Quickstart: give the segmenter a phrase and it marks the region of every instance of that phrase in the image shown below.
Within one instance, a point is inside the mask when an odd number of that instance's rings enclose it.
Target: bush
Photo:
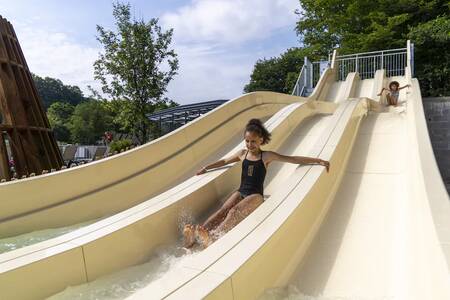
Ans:
[[[116,140],[110,143],[110,153],[114,153],[115,151],[119,152],[123,149],[124,150],[128,147],[134,146],[131,140],[127,139],[123,140]]]

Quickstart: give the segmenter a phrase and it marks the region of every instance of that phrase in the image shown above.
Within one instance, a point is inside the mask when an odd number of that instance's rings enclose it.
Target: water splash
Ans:
[[[174,270],[182,262],[184,258],[188,257],[193,253],[183,248],[182,247],[171,247],[159,248],[147,263],[128,268],[110,275],[105,276],[91,282],[79,286],[69,287],[62,292],[55,295],[46,300],[74,300],[78,299],[89,300],[110,300],[123,299],[129,296],[148,285],[149,283],[162,277],[170,270]]]
[[[180,212],[178,218],[177,225],[178,223],[178,228],[179,232],[182,232],[185,225],[188,224],[196,224],[196,220],[193,213],[191,208],[187,207],[183,207]]]
[[[394,300],[397,298],[386,296],[388,297],[352,296],[345,296],[321,295],[313,296],[307,295],[303,293],[299,290],[297,286],[293,285],[288,285],[288,286],[266,290],[264,294],[258,300],[277,300],[281,299],[288,300]]]

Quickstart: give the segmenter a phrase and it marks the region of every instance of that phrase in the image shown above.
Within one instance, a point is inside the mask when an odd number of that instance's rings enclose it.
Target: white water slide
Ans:
[[[1,211],[0,230],[3,236],[13,240],[12,236],[46,228],[74,226],[71,231],[38,243],[0,254],[0,299],[41,299],[54,295],[52,299],[254,299],[260,297],[270,299],[450,299],[450,202],[435,162],[424,117],[418,80],[412,78],[410,59],[406,60],[402,74],[390,77],[389,71],[381,68],[368,77],[359,67],[339,81],[344,59],[334,55],[330,68],[323,73],[312,94],[307,98],[271,93],[254,93],[237,98],[159,140],[111,159],[42,177],[0,186],[0,195],[17,198],[8,202],[8,212]],[[271,166],[266,180],[265,201],[256,211],[205,250],[179,254],[180,226],[185,218],[201,220],[239,185],[240,163],[199,176],[191,175],[199,164],[228,155],[243,147],[240,137],[246,120],[251,117],[263,118],[274,139],[268,148],[290,155],[305,155],[330,160],[331,168],[329,174],[320,166],[282,164]],[[412,86],[401,90],[399,106],[386,108],[377,93],[392,80]],[[53,193],[47,190],[57,184],[74,187],[77,179],[82,182],[79,189],[56,188]]]

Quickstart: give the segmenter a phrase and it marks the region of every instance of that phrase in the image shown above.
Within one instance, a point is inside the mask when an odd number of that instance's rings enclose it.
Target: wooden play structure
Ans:
[[[43,170],[60,169],[63,163],[62,158],[38,93],[12,25],[5,19],[0,16],[0,146],[0,179],[22,178],[32,173],[41,174]]]

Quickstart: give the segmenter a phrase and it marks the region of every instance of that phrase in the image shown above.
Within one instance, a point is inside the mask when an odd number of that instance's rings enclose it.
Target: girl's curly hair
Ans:
[[[262,144],[264,145],[269,143],[271,139],[271,135],[259,119],[251,119],[247,124],[245,130],[245,132],[252,132],[256,133],[259,136],[263,138],[263,142]]]
[[[389,83],[389,89],[391,89],[391,86],[394,85],[398,88],[396,89],[398,89],[400,85],[399,84],[397,81],[393,81]]]

